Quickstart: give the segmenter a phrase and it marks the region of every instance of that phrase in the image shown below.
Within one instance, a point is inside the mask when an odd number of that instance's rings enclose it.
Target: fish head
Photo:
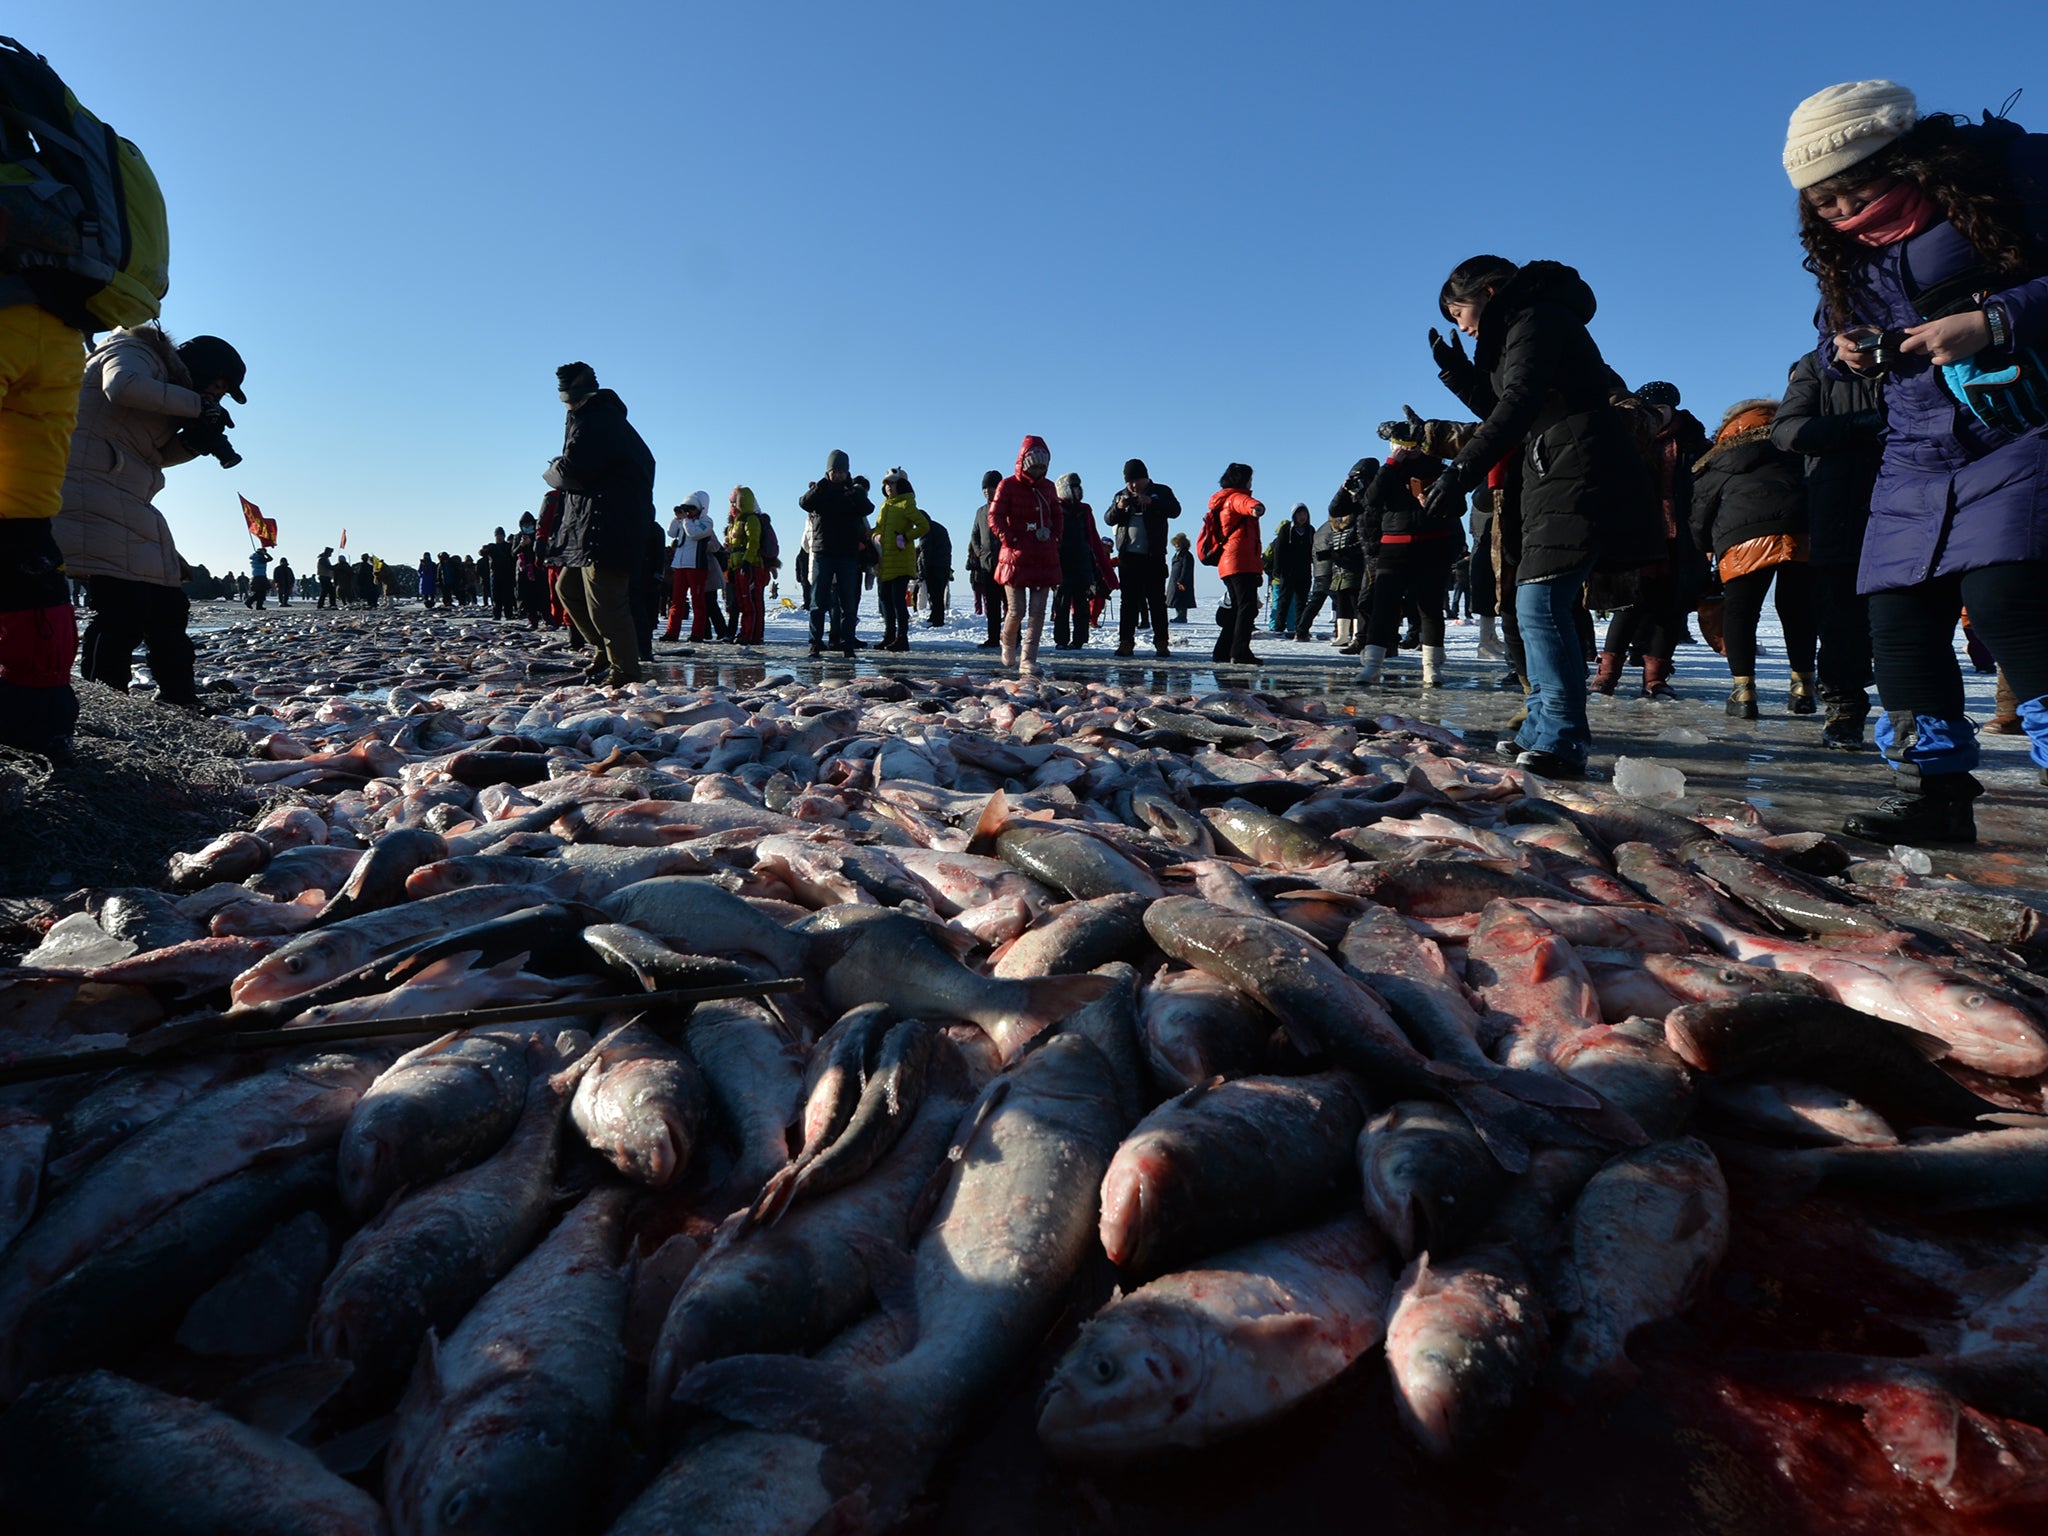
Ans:
[[[346,930],[332,930],[299,939],[258,961],[235,979],[230,988],[231,1002],[238,1006],[252,1007],[298,995],[320,985],[360,963],[366,945]]]
[[[1973,980],[1925,964],[1898,967],[1898,986],[1909,1006],[1955,1047],[1959,1060],[2014,1078],[2033,1077],[2048,1069],[2048,1041],[2034,1017],[2018,1003]]]
[[[1085,1327],[1058,1367],[1041,1398],[1038,1437],[1053,1453],[1081,1459],[1122,1455],[1156,1446],[1199,1444],[1202,1428],[1190,1413],[1200,1397],[1206,1374],[1203,1331],[1193,1317],[1167,1302],[1135,1298],[1114,1306]]]
[[[408,899],[417,900],[469,887],[479,882],[480,869],[460,858],[440,860],[423,865],[406,877],[405,892]]]
[[[1127,1139],[1115,1154],[1101,1189],[1100,1239],[1110,1260],[1120,1268],[1141,1267],[1178,1181],[1173,1151],[1156,1136],[1140,1132]]]
[[[475,1426],[472,1433],[453,1435],[433,1467],[422,1469],[408,1501],[411,1517],[408,1529],[422,1536],[483,1536],[526,1527],[540,1514],[539,1529],[556,1524],[544,1515],[553,1512],[564,1525],[573,1518],[558,1490],[577,1487],[575,1460],[596,1449],[581,1443],[590,1437],[572,1433],[566,1417],[541,1408],[510,1421]]]

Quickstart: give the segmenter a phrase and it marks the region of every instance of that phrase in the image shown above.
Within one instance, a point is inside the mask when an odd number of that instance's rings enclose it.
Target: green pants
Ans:
[[[557,584],[557,595],[578,633],[593,647],[597,661],[604,664],[613,678],[628,681],[641,680],[630,598],[631,572],[613,567],[572,567],[563,570]]]

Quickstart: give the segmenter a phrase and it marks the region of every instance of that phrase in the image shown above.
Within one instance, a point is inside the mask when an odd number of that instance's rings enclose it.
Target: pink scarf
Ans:
[[[1884,247],[1914,236],[1939,220],[1941,212],[1917,183],[1902,180],[1882,196],[1847,218],[1832,222],[1832,230],[1850,235],[1869,247]]]

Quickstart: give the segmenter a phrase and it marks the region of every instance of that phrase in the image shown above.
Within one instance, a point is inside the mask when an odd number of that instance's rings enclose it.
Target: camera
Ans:
[[[1881,374],[1887,372],[1898,361],[1900,345],[1904,338],[1904,332],[1866,325],[1853,328],[1845,333],[1866,371]]]
[[[197,455],[214,457],[224,469],[232,469],[243,461],[243,456],[235,450],[225,434],[225,428],[235,425],[230,415],[216,403],[210,403],[199,419],[181,430],[180,437]]]

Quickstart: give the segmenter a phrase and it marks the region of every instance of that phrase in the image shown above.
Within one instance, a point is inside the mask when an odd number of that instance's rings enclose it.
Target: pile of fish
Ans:
[[[81,891],[0,985],[7,1067],[120,1062],[0,1088],[0,1513],[10,1531],[775,1532],[890,1530],[943,1496],[948,1459],[1016,1393],[1037,1393],[1036,1438],[1053,1464],[1098,1474],[1238,1438],[1304,1408],[1383,1394],[1406,1434],[1353,1452],[1405,1477],[1511,1462],[1539,1424],[1649,1399],[1738,1455],[1811,1530],[1951,1530],[1944,1520],[2048,1516],[2047,982],[2034,974],[2039,913],[1720,804],[1683,816],[1502,767],[1438,727],[1324,700],[1234,692],[1171,700],[1097,682],[834,676],[593,690],[558,643],[479,624],[418,627],[310,617],[217,641],[218,685],[244,688],[249,779],[277,796],[261,820],[174,861],[162,890]],[[1854,1500],[1814,1486],[1821,1440],[1863,1474]]]

